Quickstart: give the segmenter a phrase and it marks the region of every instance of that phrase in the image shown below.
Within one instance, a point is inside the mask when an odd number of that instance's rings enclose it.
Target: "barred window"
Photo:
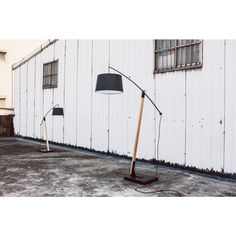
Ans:
[[[155,73],[160,73],[179,70],[184,70],[189,69],[198,68],[202,67],[202,40],[155,40]]]
[[[43,89],[52,88],[58,87],[57,86],[58,80],[58,60],[55,61],[43,64]]]

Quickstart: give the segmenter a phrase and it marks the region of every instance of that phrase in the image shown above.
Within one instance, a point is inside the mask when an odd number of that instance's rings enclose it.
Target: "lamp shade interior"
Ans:
[[[53,109],[52,115],[55,116],[63,116],[64,114],[63,108],[56,107],[54,108]]]
[[[117,74],[109,73],[105,73],[103,74],[99,74],[97,78],[97,82],[95,91],[98,93],[108,94],[120,94],[123,92],[123,88],[122,79],[121,75]]]

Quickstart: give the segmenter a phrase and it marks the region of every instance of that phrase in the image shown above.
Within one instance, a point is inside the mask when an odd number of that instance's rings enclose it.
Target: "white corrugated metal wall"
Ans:
[[[15,134],[35,138],[41,138],[39,125],[43,114],[57,103],[64,108],[64,118],[48,116],[47,121],[49,133],[49,139],[53,141],[102,151],[108,151],[122,155],[132,156],[140,99],[140,92],[130,83],[123,79],[124,94],[115,96],[106,96],[95,93],[96,78],[99,73],[107,72],[110,65],[130,76],[152,97],[163,112],[162,132],[160,146],[160,158],[165,161],[219,171],[223,169],[227,172],[236,172],[234,137],[236,133],[236,127],[234,123],[236,116],[236,111],[233,103],[235,98],[234,91],[236,73],[234,67],[234,56],[236,52],[236,40],[203,40],[203,69],[180,71],[153,75],[154,49],[153,40],[59,40],[14,70],[15,86],[15,117],[14,122]],[[145,104],[138,155],[139,158],[151,159],[156,157],[156,140],[159,115],[155,111],[151,104],[146,99]],[[58,87],[54,89],[42,89],[42,73],[43,63],[59,59]]]
[[[236,40],[228,40],[226,41],[225,50],[225,58],[226,56],[225,65],[226,68],[225,71],[225,107],[225,154],[223,162],[224,162],[224,167],[227,172],[236,172],[236,147],[235,143],[236,137],[236,108],[235,103],[236,99],[236,95],[235,91],[236,87],[236,79],[235,81],[236,75],[235,65],[236,45]]]

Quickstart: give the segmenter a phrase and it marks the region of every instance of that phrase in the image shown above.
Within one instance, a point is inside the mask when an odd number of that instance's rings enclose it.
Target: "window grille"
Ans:
[[[49,88],[53,88],[57,87],[58,79],[58,60],[56,61],[51,62],[43,64],[43,88],[45,89]]]
[[[202,40],[155,40],[155,73],[161,73],[171,71],[190,69],[202,67]]]

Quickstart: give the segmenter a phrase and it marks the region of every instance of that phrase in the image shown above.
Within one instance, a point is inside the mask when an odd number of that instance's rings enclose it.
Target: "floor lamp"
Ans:
[[[42,120],[40,124],[41,128],[43,125],[45,132],[46,147],[47,148],[39,151],[42,152],[50,152],[53,150],[50,150],[48,136],[47,128],[46,117],[50,112],[50,111],[54,111],[52,112],[52,116],[59,116],[64,115],[63,108],[57,107],[60,105],[58,104],[49,109],[47,113],[44,115]]]
[[[108,68],[120,74],[110,73],[99,74],[97,78],[97,82],[95,92],[106,94],[119,94],[123,93],[122,75],[124,77],[134,84],[141,92],[141,101],[139,115],[138,120],[138,124],[137,128],[135,141],[133,155],[130,170],[129,176],[125,176],[124,179],[133,182],[144,185],[152,183],[158,180],[157,176],[153,177],[147,176],[143,176],[141,177],[136,175],[135,170],[135,164],[136,162],[138,145],[140,132],[142,117],[144,105],[144,100],[146,96],[158,112],[160,116],[163,116],[161,112],[152,100],[141,87],[132,80],[130,78],[114,68],[109,66]]]

